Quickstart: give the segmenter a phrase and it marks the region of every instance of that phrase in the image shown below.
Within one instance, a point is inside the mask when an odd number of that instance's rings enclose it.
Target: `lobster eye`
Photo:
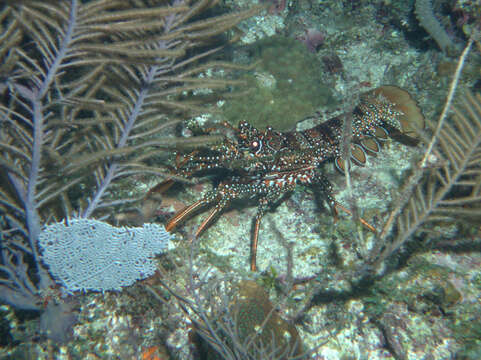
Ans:
[[[257,155],[261,152],[262,148],[262,142],[257,140],[255,140],[251,142],[251,151],[254,151],[255,153],[255,155]]]

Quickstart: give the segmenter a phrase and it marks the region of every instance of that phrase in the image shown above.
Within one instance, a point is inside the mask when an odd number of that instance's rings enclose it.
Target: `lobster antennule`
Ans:
[[[202,199],[188,206],[182,210],[176,213],[173,218],[169,220],[165,227],[166,231],[170,232],[174,229],[191,214],[201,207],[209,203],[204,199]]]

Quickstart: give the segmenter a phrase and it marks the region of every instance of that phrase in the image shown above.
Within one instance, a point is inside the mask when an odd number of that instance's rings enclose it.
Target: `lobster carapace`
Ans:
[[[343,171],[344,163],[341,157],[341,149],[343,142],[343,117],[334,117],[308,130],[281,132],[269,127],[262,131],[242,121],[237,128],[233,128],[233,136],[224,140],[221,144],[196,150],[189,154],[185,154],[176,166],[176,175],[185,177],[200,176],[210,173],[220,173],[220,182],[214,190],[209,191],[199,200],[174,215],[166,225],[167,231],[171,231],[182,222],[203,207],[214,206],[211,211],[201,224],[195,234],[196,238],[233,200],[245,199],[257,201],[257,210],[252,237],[250,266],[252,271],[256,271],[256,254],[261,220],[266,211],[285,194],[294,190],[297,184],[316,186],[321,192],[335,215],[337,204],[332,194],[332,186],[323,173],[322,164],[329,161],[334,161],[339,169]],[[389,136],[410,144],[415,144],[416,140],[413,136],[415,128],[423,128],[422,116],[416,104],[406,91],[393,86],[385,86],[361,95],[359,104],[351,112],[352,127],[351,160],[361,166],[366,162],[366,155],[380,151],[380,142],[386,140]]]

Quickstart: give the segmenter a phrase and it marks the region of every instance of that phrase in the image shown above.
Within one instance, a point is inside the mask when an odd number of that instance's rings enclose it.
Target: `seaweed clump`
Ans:
[[[242,120],[246,120],[255,127],[263,128],[269,125],[278,130],[285,130],[292,129],[298,120],[310,115],[318,109],[334,103],[330,89],[322,84],[321,74],[319,70],[322,66],[314,54],[310,53],[303,44],[295,40],[278,36],[274,36],[256,43],[250,50],[251,60],[259,61],[253,73],[245,76],[249,90],[245,96],[232,98],[225,106],[224,115],[231,124],[235,125]]]

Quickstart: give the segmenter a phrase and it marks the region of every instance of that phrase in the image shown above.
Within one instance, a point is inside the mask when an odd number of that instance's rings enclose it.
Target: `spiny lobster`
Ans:
[[[333,213],[337,214],[336,206],[340,206],[333,197],[331,184],[323,174],[321,164],[333,160],[339,169],[344,170],[344,164],[341,155],[343,120],[339,117],[334,117],[308,130],[281,132],[268,127],[263,131],[257,129],[246,122],[241,122],[238,128],[233,128],[233,138],[226,138],[221,144],[206,148],[202,148],[183,156],[176,166],[177,175],[188,177],[205,175],[212,172],[223,175],[216,189],[207,192],[202,198],[175,214],[167,223],[166,230],[171,231],[190,216],[205,206],[215,206],[196,231],[195,238],[234,200],[243,199],[256,199],[258,203],[251,243],[251,256],[250,267],[252,271],[256,271],[256,255],[261,220],[267,209],[285,194],[294,190],[297,184],[318,185]],[[418,113],[413,117],[414,112],[420,112],[415,103],[406,91],[393,86],[384,86],[362,95],[359,103],[352,112],[352,131],[351,158],[357,165],[363,165],[366,161],[366,154],[377,153],[380,149],[379,141],[384,141],[389,136],[408,144],[416,144],[416,139],[411,137],[413,127],[421,127]],[[417,115],[416,124],[410,123]]]

